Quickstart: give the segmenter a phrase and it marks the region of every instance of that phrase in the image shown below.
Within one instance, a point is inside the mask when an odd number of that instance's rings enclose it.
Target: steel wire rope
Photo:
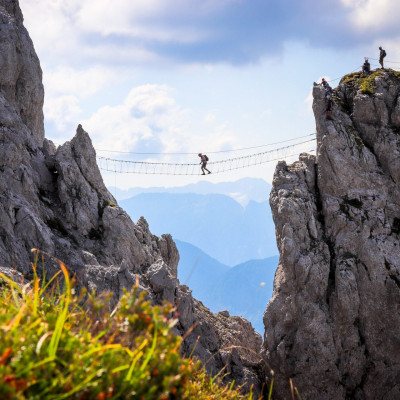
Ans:
[[[255,146],[228,150],[210,151],[204,151],[204,153],[213,154],[232,152],[248,150],[265,147],[272,146],[293,141],[311,136],[315,136],[316,134],[315,132],[310,134],[304,135],[298,137],[276,142]],[[174,152],[176,153],[170,152],[137,152],[123,151],[111,150],[99,149],[95,148],[96,151],[101,152],[105,152],[123,154],[149,155],[196,155],[199,153],[187,152]]]
[[[394,61],[384,60],[384,64],[385,63],[400,64],[400,61]],[[379,59],[370,57],[365,57],[369,60],[379,61]]]
[[[114,167],[111,171],[122,173],[122,165],[130,166],[131,164],[136,165],[146,166],[146,170],[145,174],[180,175],[186,175],[182,168],[186,167],[186,174],[188,174],[188,169],[191,165],[193,167],[198,164],[188,163],[163,163],[151,162],[119,160],[102,157],[98,157],[99,160],[105,160],[108,165],[108,161],[112,162]],[[217,167],[221,166],[229,160],[229,170],[233,169],[244,168],[246,160],[250,160],[258,156],[262,157],[266,156],[266,160],[261,163],[268,162],[268,155],[281,151],[286,154],[289,148],[293,148],[306,143],[313,142],[316,138],[287,146],[258,153],[222,160],[210,162],[211,167],[217,165]],[[160,172],[156,168],[165,165],[173,167],[174,173],[168,173],[168,167],[165,173],[165,169]],[[128,167],[126,173],[131,173]],[[107,169],[101,168],[104,170],[110,171],[107,166]],[[180,168],[178,172],[176,168]]]
[[[336,78],[329,80],[326,81],[328,82],[333,82],[335,81],[343,78],[343,76],[341,77]],[[347,74],[346,75],[350,74],[356,71],[361,68],[362,70],[362,66],[359,66],[352,71]]]

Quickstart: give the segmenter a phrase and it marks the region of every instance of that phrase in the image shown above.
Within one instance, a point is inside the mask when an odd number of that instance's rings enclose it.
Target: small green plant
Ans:
[[[0,274],[0,380],[0,399],[123,399],[128,398],[144,400],[191,399],[207,400],[216,399],[253,399],[253,394],[243,395],[231,385],[222,385],[220,377],[210,378],[198,361],[180,356],[181,338],[173,335],[172,328],[176,322],[173,305],[169,304],[154,307],[144,299],[145,295],[137,284],[130,293],[125,293],[114,310],[108,308],[110,298],[106,294],[94,296],[83,291],[78,295],[74,294],[73,283],[66,267],[59,259],[60,272],[46,283],[45,277],[40,279],[35,271],[40,251],[35,249],[34,280],[28,285],[18,285],[5,275]]]
[[[369,74],[364,75],[360,72],[351,73],[347,75],[343,78],[342,83],[348,84],[352,86],[358,86],[362,93],[366,94],[370,94],[370,95],[374,93],[376,87],[375,78],[384,73],[385,71],[381,70],[377,70]]]
[[[359,136],[354,136],[355,141],[358,146],[362,148],[363,147],[365,146],[363,141],[362,140]]]
[[[342,79],[342,83],[347,83],[345,84],[352,83],[353,83],[360,78],[361,74],[361,72],[356,72],[345,75]]]
[[[376,87],[375,78],[384,73],[385,72],[381,70],[377,70],[377,71],[360,78],[357,83],[360,87],[361,92],[365,94],[373,94],[375,90]]]

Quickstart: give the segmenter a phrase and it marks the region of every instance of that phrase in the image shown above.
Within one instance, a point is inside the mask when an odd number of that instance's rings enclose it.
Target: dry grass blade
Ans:
[[[289,378],[290,386],[292,400],[295,400],[294,393],[293,383],[291,378]]]

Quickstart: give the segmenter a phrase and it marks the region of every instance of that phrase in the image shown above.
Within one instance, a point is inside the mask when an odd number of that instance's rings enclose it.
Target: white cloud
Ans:
[[[118,77],[116,71],[101,67],[95,67],[85,70],[76,70],[70,67],[65,67],[61,66],[53,70],[45,70],[44,76],[45,96],[44,113],[47,122],[53,124],[58,132],[49,132],[53,135],[68,138],[77,124],[82,113],[81,101],[100,92],[107,85],[111,85]]]
[[[393,27],[398,28],[398,17],[400,14],[400,0],[341,0],[342,4],[351,9],[350,18],[352,25],[361,30],[385,30],[388,28]]]
[[[82,64],[92,60],[96,60],[113,64],[121,62],[146,62],[153,61],[157,58],[155,54],[143,47],[139,42],[135,43],[130,42],[128,47],[122,43],[113,41],[110,43],[104,40],[104,36],[114,34],[135,34],[135,29],[139,29],[136,35],[143,39],[150,38],[154,33],[154,27],[148,26],[146,31],[137,24],[132,19],[136,9],[132,5],[138,3],[136,7],[145,7],[145,2],[136,2],[120,1],[118,7],[106,0],[93,1],[67,0],[20,0],[25,19],[24,23],[33,39],[37,51],[42,63],[51,65],[66,61],[72,64]],[[101,35],[94,40],[95,35]]]
[[[262,118],[270,116],[272,113],[272,109],[270,108],[265,109],[260,115]]]
[[[44,113],[46,117],[49,121],[52,121],[59,132],[62,132],[69,128],[71,125],[75,125],[82,110],[79,106],[79,101],[77,97],[73,95],[62,95],[45,102],[44,107]]]
[[[143,41],[171,42],[176,43],[193,43],[201,40],[211,34],[203,29],[199,28],[193,23],[193,19],[203,18],[224,7],[229,3],[237,0],[225,0],[217,2],[207,0],[200,3],[194,0],[118,0],[117,4],[112,0],[39,0],[19,0],[25,17],[25,24],[36,45],[36,49],[42,60],[48,58],[52,60],[86,56],[102,59],[106,56],[114,62],[121,59],[121,48],[125,50],[126,55],[125,59],[146,62],[157,57],[144,46]],[[112,44],[107,43],[106,37],[115,35],[139,39],[135,42],[131,40],[127,49],[120,41],[112,39]],[[97,40],[92,39],[97,35]]]
[[[105,0],[93,2],[82,2],[82,6],[77,14],[77,21],[84,31],[98,33],[104,36],[111,35],[124,35],[147,40],[154,40],[162,42],[169,41],[173,41],[185,43],[194,42],[202,38],[203,35],[197,30],[191,26],[176,27],[161,22],[161,18],[171,9],[176,9],[177,5],[176,2],[150,0],[133,2],[126,0],[120,0],[117,8],[112,0]]]
[[[114,0],[98,0],[94,1],[83,1],[76,15],[78,25],[86,31],[95,32],[104,35],[126,35],[146,40],[169,41],[184,43],[195,42],[205,37],[205,33],[196,28],[190,23],[189,19],[207,16],[231,3],[237,0],[225,0],[216,2],[212,0],[207,0],[200,2],[193,0],[119,0],[117,7]],[[179,25],[176,18],[179,14]]]
[[[58,94],[73,94],[81,98],[89,96],[101,90],[106,85],[111,83],[117,76],[117,74],[115,70],[102,67],[95,67],[84,70],[76,70],[70,67],[61,66],[53,70],[47,70],[44,76],[44,83],[47,91],[53,95]]]
[[[124,152],[130,151],[143,152],[161,152],[165,153],[178,152],[198,152],[205,148],[215,150],[231,147],[235,141],[234,136],[225,125],[216,126],[207,128],[200,126],[193,127],[190,111],[181,107],[171,95],[172,90],[168,87],[163,85],[152,85],[148,84],[132,89],[122,104],[112,107],[103,107],[82,123],[93,139],[96,148],[102,150],[108,150]],[[163,160],[170,160],[172,156],[166,156]]]
[[[82,49],[83,54],[90,59],[98,62],[117,67],[120,65],[124,65],[129,66],[132,70],[132,66],[138,63],[161,63],[163,61],[161,57],[154,53],[142,47],[131,44],[128,48],[111,43],[103,43],[100,41],[90,46],[83,46]]]
[[[210,113],[207,114],[204,119],[204,123],[207,124],[211,124],[215,123],[217,118],[215,114],[210,112]]]
[[[307,97],[304,99],[303,106],[301,112],[305,114],[302,115],[312,114],[313,113],[312,109],[313,99],[313,93],[312,95],[313,88],[311,88],[309,93]]]
[[[24,14],[24,23],[28,30],[35,44],[35,47],[40,56],[49,56],[50,52],[54,58],[58,57],[62,57],[66,54],[80,54],[76,51],[79,47],[79,32],[74,21],[74,14],[79,7],[80,0],[70,0],[67,2],[63,0],[45,0],[41,1],[33,0],[20,0],[20,4]]]

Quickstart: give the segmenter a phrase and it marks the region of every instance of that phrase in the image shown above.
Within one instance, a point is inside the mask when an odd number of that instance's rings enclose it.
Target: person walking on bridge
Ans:
[[[206,167],[207,163],[209,159],[208,159],[207,155],[202,155],[200,152],[198,155],[201,159],[200,163],[201,165],[202,175],[205,175],[205,170],[209,173],[207,174],[211,174],[211,170],[210,172]]]

